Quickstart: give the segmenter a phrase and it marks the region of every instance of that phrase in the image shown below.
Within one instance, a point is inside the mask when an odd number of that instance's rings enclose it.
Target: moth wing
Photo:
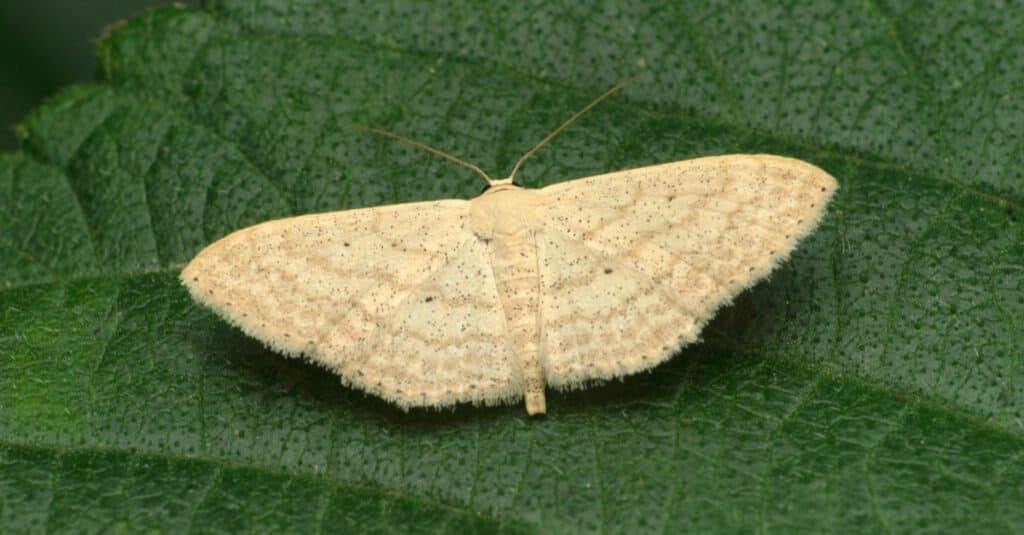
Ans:
[[[450,256],[447,262],[418,285],[398,307],[388,314],[358,357],[345,361],[339,370],[346,381],[402,406],[445,406],[467,401],[479,404],[495,404],[522,398],[524,389],[521,372],[510,343],[504,313],[490,262],[490,252],[486,243],[474,236],[464,242]]]
[[[689,343],[697,339],[697,315],[682,306],[675,292],[618,258],[606,256],[581,241],[572,239],[557,231],[542,231],[536,237],[540,269],[541,360],[547,384],[556,388],[573,388],[595,379],[606,379],[630,374],[657,365],[682,344]]]
[[[680,345],[695,341],[702,327],[718,310],[785,260],[799,241],[817,226],[838,183],[821,169],[803,161],[771,155],[732,155],[695,159],[589,177],[542,188],[544,229],[538,237],[541,269],[541,306],[543,353],[552,386],[575,387],[589,380],[616,377],[642,370],[668,358]],[[619,333],[604,332],[604,341],[592,343],[582,334],[590,328],[598,335],[603,317],[611,318]],[[607,288],[606,299],[595,293],[595,287]],[[627,289],[611,293],[617,283]],[[601,367],[611,357],[616,365]]]
[[[364,356],[376,332],[388,324],[390,315],[407,299],[418,294],[420,285],[444,267],[465,241],[475,238],[467,228],[469,203],[460,199],[392,205],[295,217],[266,222],[234,232],[202,250],[185,268],[180,277],[196,301],[209,307],[233,325],[277,351],[292,356],[302,355],[336,372],[349,360]]]

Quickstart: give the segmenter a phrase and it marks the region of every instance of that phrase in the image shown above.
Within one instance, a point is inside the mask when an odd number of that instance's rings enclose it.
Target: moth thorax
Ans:
[[[472,201],[470,209],[470,223],[472,231],[479,237],[486,240],[492,239],[497,235],[517,234],[540,225],[540,219],[537,213],[537,207],[540,202],[540,195],[534,190],[529,190],[511,185],[503,185],[488,190]]]

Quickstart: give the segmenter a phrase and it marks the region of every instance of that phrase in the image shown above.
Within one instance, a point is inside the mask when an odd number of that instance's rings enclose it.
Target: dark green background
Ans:
[[[1024,209],[1024,105],[1024,6],[986,2],[632,2],[444,3],[215,0],[204,11],[168,8],[131,19],[98,43],[96,82],[64,90],[33,112],[18,130],[22,150],[0,154],[0,526],[3,531],[93,531],[452,530],[548,532],[833,532],[1020,532],[1024,523]],[[585,117],[529,162],[520,178],[535,186],[627,167],[730,152],[769,152],[803,158],[833,173],[842,185],[821,227],[772,278],[744,293],[706,329],[703,340],[652,372],[577,393],[551,394],[547,418],[527,418],[521,406],[405,413],[341,385],[335,376],[265,350],[192,302],[175,277],[199,248],[228,232],[271,217],[478,193],[480,178],[437,157],[348,128],[354,122],[388,128],[456,154],[500,176],[524,150],[612,83],[639,72],[643,77]]]
[[[10,150],[16,147],[14,125],[25,118],[29,111],[62,88],[73,84],[92,80],[95,66],[95,42],[107,26],[152,6],[165,5],[172,2],[151,0],[11,0],[0,3],[0,150]],[[198,0],[177,3],[198,6]]]

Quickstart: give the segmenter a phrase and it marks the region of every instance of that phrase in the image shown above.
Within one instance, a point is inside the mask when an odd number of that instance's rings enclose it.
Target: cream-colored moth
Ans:
[[[402,407],[502,403],[524,398],[529,415],[546,412],[545,388],[571,389],[653,368],[693,341],[717,310],[774,269],[819,222],[838,183],[822,169],[800,160],[771,155],[733,155],[705,157],[587,177],[530,190],[512,183],[521,164],[567,125],[623,85],[625,81],[601,95],[526,153],[505,180],[494,180],[477,167],[403,137],[373,129],[472,168],[486,179],[490,187],[473,200],[451,199],[373,207],[273,220],[234,232],[202,250],[180,274],[194,299],[278,352],[306,358],[339,374],[344,384],[371,392]]]

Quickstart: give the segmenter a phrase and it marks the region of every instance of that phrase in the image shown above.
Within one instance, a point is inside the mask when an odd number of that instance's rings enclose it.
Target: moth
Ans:
[[[570,389],[651,369],[694,341],[718,309],[776,268],[819,223],[838,184],[826,171],[803,161],[775,155],[712,156],[614,172],[527,190],[513,181],[522,163],[573,121],[622,86],[625,81],[598,97],[527,152],[505,179],[495,180],[473,165],[418,142],[382,130],[363,128],[413,145],[473,169],[487,181],[486,191],[472,200],[450,199],[363,208],[273,220],[237,231],[204,248],[183,270],[180,278],[195,300],[279,353],[303,357],[338,374],[344,384],[379,396],[403,408],[451,406],[458,403],[495,404],[524,399],[528,415],[546,413],[545,388]]]

